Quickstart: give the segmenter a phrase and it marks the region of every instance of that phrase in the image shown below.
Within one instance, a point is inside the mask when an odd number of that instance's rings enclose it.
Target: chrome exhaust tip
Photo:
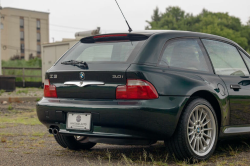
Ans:
[[[52,131],[53,135],[57,135],[58,133],[58,129],[54,128]]]
[[[53,129],[51,128],[49,128],[48,131],[50,134],[53,134]]]

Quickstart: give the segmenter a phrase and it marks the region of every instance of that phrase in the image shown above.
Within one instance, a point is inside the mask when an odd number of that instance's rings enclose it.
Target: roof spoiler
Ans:
[[[120,34],[121,33],[117,34],[107,34],[94,36],[83,38],[80,40],[82,44],[83,43],[93,43],[100,42],[117,41],[139,41],[148,39],[149,36],[144,35],[140,34],[130,34],[124,33]]]

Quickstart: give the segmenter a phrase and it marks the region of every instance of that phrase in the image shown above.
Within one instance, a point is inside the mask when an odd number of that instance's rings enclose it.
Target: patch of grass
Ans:
[[[45,133],[36,132],[32,134],[32,136],[36,136],[41,137],[45,135]]]
[[[24,93],[27,94],[28,93],[28,89],[24,89],[26,90],[19,90],[15,93],[18,94]]]
[[[12,110],[13,109],[12,104],[9,104],[8,106],[8,110]]]
[[[41,140],[36,143],[40,144],[44,144],[46,142],[43,140]]]
[[[0,136],[4,136],[8,137],[13,136],[17,136],[19,134],[9,133],[0,133]]]
[[[7,116],[0,116],[1,122],[2,124],[5,123],[19,124],[32,125],[37,125],[41,124],[37,117],[36,113],[34,112],[25,112],[21,114],[16,114],[14,117],[13,115]]]
[[[36,98],[36,101],[39,101],[40,99],[41,98]],[[36,96],[36,95],[35,94],[35,96]]]
[[[36,140],[39,139],[35,137],[31,137],[30,140]]]
[[[1,137],[1,142],[4,143],[7,141],[6,138],[7,137]]]
[[[0,122],[0,128],[14,127],[18,125],[19,124],[11,124],[5,123],[7,124],[1,124]]]
[[[0,96],[6,91],[2,89],[0,91]]]

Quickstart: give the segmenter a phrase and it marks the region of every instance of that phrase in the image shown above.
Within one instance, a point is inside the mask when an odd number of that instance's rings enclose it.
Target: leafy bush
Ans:
[[[40,67],[42,66],[41,59],[39,58],[34,58],[34,59],[26,61],[24,60],[16,60],[2,61],[2,67]]]
[[[34,59],[26,61],[24,60],[16,60],[2,61],[2,67],[36,67],[41,67],[42,63],[40,58],[34,58]],[[4,75],[22,75],[23,73],[22,69],[8,69],[4,71]],[[25,73],[25,75],[35,75],[40,76],[41,74],[41,70],[27,70],[26,68]],[[37,82],[41,82],[42,80],[42,78],[36,77],[25,77],[25,81]],[[18,82],[22,82],[22,77],[16,77],[16,81]]]

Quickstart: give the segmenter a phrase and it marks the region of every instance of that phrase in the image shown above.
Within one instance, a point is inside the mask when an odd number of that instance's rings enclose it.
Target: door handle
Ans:
[[[230,88],[236,90],[242,89],[241,88],[241,86],[239,85],[230,85]]]

